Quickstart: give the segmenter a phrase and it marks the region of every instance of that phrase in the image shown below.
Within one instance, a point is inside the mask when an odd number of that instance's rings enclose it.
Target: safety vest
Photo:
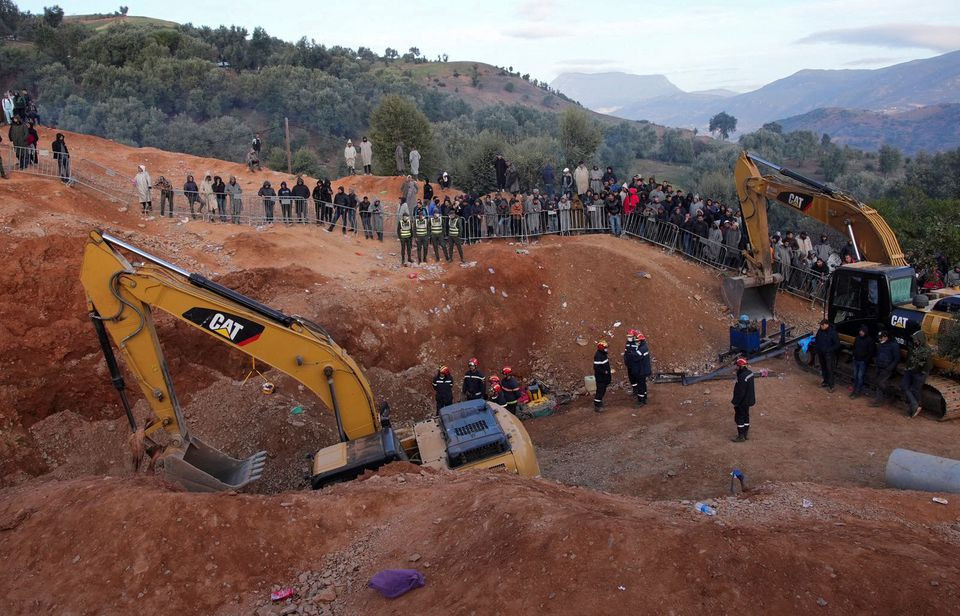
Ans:
[[[430,218],[430,231],[431,235],[436,236],[441,236],[443,229],[443,224],[442,220],[439,216],[435,216]]]
[[[412,237],[412,231],[410,223],[408,219],[401,219],[399,223],[399,237],[402,239],[408,239]]]
[[[417,219],[415,222],[415,233],[417,237],[423,237],[427,236],[428,229],[427,225],[427,221],[424,219]]]
[[[458,222],[459,218],[456,216],[450,216],[448,224],[448,235],[451,237],[458,237],[460,233]]]

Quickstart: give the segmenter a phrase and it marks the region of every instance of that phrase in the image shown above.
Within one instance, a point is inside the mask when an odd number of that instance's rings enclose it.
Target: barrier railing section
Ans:
[[[59,178],[69,184],[78,184],[97,191],[112,201],[127,204],[135,198],[132,184],[124,191],[125,179],[115,172],[93,161],[69,155],[55,160],[50,150],[41,148],[15,147],[9,144],[3,144],[0,153],[6,172],[21,172],[42,176]]]

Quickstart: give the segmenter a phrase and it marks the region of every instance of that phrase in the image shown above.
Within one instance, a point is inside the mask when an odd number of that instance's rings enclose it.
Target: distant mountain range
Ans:
[[[777,121],[783,128],[784,132],[799,130],[810,130],[818,134],[829,134],[833,142],[865,150],[877,150],[885,143],[898,148],[908,154],[914,154],[921,150],[930,152],[960,147],[960,103],[925,106],[902,112],[881,112],[859,109],[823,108]]]
[[[838,70],[803,70],[750,92],[732,95],[727,92],[684,92],[662,75],[631,75],[624,73],[603,73],[601,81],[594,79],[597,75],[566,73],[557,77],[550,85],[586,106],[629,119],[650,121],[671,126],[705,129],[713,115],[723,110],[738,118],[738,130],[742,132],[756,129],[766,122],[800,115],[822,108],[845,108],[878,111],[905,111],[925,106],[960,102],[960,50],[931,58],[912,61],[878,69]],[[652,84],[645,91],[644,84]]]

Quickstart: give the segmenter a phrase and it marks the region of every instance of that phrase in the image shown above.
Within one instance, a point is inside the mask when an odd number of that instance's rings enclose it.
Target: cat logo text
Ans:
[[[214,333],[220,337],[238,346],[244,346],[257,340],[264,331],[264,325],[241,316],[208,308],[194,307],[183,313],[183,317],[197,326]]]

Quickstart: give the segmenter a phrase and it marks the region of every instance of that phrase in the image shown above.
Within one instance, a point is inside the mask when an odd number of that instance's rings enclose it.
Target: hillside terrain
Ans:
[[[819,108],[844,108],[874,110],[907,110],[921,106],[960,102],[960,50],[931,58],[912,61],[878,69],[838,70],[803,70],[750,92],[728,96],[713,93],[673,91],[656,96],[638,96],[636,102],[623,104],[619,93],[605,100],[600,93],[588,106],[607,109],[618,116],[635,120],[643,119],[670,126],[704,129],[713,115],[723,110],[739,119],[737,131],[744,132],[756,129],[766,122],[807,113]],[[586,78],[568,74],[559,76],[552,84],[574,97],[587,83]],[[659,92],[673,85],[668,83],[652,91]],[[938,142],[930,150],[947,149]],[[661,76],[643,76],[647,79]]]
[[[809,130],[819,135],[828,134],[835,143],[869,151],[875,151],[885,144],[895,147],[910,155],[923,151],[930,152],[960,148],[960,103],[923,106],[905,111],[883,112],[860,109],[824,108],[777,121],[785,132],[800,130]]]

